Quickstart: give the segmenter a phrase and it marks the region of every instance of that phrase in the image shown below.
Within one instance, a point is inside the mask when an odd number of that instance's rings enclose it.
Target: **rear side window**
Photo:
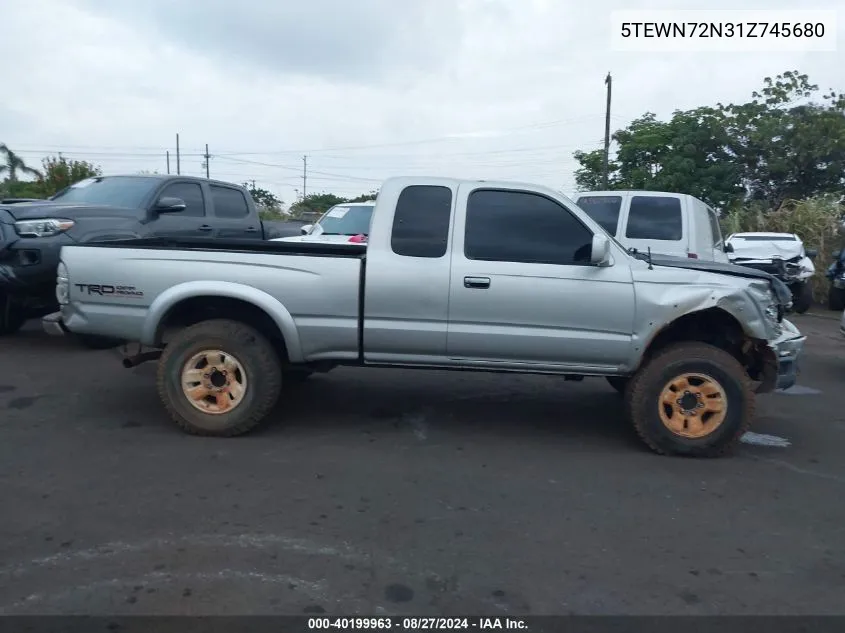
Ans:
[[[249,209],[244,194],[240,190],[212,185],[210,187],[214,208],[214,216],[222,218],[243,218],[249,216]]]
[[[626,232],[626,237],[634,239],[677,241],[682,240],[682,219],[681,204],[679,198],[658,196],[633,196],[631,201]]]
[[[397,202],[392,229],[391,246],[394,253],[404,256],[426,258],[438,258],[444,256],[447,250],[452,203],[452,189],[442,186],[414,185],[405,188],[401,193]]]
[[[620,196],[583,196],[578,199],[577,204],[596,222],[609,233],[615,236],[616,234],[619,216],[622,200]]]

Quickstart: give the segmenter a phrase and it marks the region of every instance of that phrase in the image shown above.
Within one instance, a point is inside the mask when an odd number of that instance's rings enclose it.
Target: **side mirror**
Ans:
[[[817,257],[818,253],[819,252],[815,249],[806,249],[805,252],[806,256],[810,259],[813,260]]]
[[[728,254],[730,253],[734,253],[735,251],[733,245],[729,243],[724,243],[723,248],[724,252]]]
[[[301,233],[302,235],[306,235],[309,233],[313,226],[312,224],[306,224],[308,225],[303,225],[301,228]]]
[[[592,265],[602,267],[610,265],[610,240],[606,235],[600,234],[595,234],[592,239],[592,244],[590,261]]]
[[[161,197],[155,205],[155,210],[160,213],[168,213],[184,211],[187,207],[186,203],[182,199],[175,197]]]

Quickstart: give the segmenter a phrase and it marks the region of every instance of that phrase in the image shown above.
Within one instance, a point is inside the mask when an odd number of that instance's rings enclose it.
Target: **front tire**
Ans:
[[[243,323],[227,320],[211,320],[183,329],[166,347],[158,364],[157,385],[159,396],[172,418],[183,431],[195,435],[229,437],[245,434],[264,421],[278,399],[282,384],[282,372],[277,354],[271,343],[255,329]]]
[[[791,288],[793,296],[793,312],[799,314],[803,314],[809,310],[812,305],[813,299],[812,285],[808,282],[802,282],[804,283],[797,284]]]
[[[743,366],[732,356],[723,350],[704,343],[688,342],[673,345],[659,352],[645,363],[633,378],[627,394],[627,406],[630,418],[638,435],[647,446],[659,454],[704,457],[717,457],[729,453],[749,427],[754,415],[755,397],[752,383]]]
[[[836,288],[831,286],[829,293],[828,302],[829,309],[839,312],[840,311],[845,310],[845,289],[841,288]]]

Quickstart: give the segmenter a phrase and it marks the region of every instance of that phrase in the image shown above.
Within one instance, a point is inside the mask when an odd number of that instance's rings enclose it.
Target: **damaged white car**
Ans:
[[[810,280],[815,272],[813,260],[818,252],[806,249],[799,235],[789,233],[758,232],[734,233],[726,239],[730,261],[735,264],[764,271],[775,276],[788,286],[792,294],[792,311],[800,314],[805,312],[811,307],[813,299]]]

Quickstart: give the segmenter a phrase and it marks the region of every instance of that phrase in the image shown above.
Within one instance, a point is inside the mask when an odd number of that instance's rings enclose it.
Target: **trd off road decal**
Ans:
[[[77,283],[73,285],[81,292],[89,295],[108,296],[134,297],[139,298],[144,296],[143,292],[137,289],[133,286],[116,285],[106,284],[81,284]]]

